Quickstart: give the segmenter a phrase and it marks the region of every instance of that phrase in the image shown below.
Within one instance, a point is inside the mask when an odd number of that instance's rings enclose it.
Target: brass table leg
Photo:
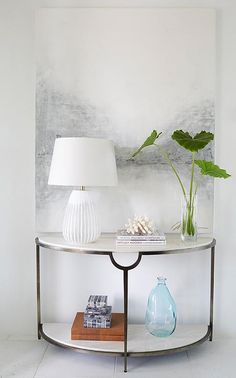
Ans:
[[[214,245],[211,249],[211,269],[210,288],[210,323],[211,333],[209,339],[211,342],[213,338],[213,320],[214,302],[214,280],[215,262],[215,247]]]
[[[36,273],[37,291],[37,329],[38,339],[41,339],[40,329],[41,323],[41,306],[40,287],[40,247],[37,243],[36,245]]]

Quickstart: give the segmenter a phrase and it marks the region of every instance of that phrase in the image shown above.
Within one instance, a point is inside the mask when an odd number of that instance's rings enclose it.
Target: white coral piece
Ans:
[[[126,230],[127,233],[130,234],[134,235],[135,234],[143,235],[148,234],[152,234],[154,231],[154,226],[152,221],[146,216],[135,216],[134,219],[128,219],[128,224],[125,224]]]

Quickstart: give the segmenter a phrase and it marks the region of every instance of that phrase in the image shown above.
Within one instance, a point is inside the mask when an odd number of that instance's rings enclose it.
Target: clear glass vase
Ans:
[[[166,337],[172,334],[176,327],[176,306],[174,301],[166,285],[166,278],[158,277],[157,280],[157,285],[152,290],[149,296],[148,301],[146,312],[145,320],[145,324],[147,329],[152,335],[160,337]]]
[[[181,239],[184,241],[196,241],[197,239],[197,198],[196,196],[192,196],[186,195],[186,197],[183,197],[182,201],[181,212]]]

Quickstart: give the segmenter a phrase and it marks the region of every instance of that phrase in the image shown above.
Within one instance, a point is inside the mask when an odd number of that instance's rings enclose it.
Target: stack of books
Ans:
[[[118,230],[117,235],[116,242],[117,246],[132,245],[154,246],[157,245],[165,245],[166,243],[166,238],[164,233],[159,231],[156,231],[151,234],[141,234],[135,233],[133,234],[129,233],[128,234],[126,230]]]
[[[95,295],[91,295],[88,300],[88,303],[85,310],[84,315],[83,324],[85,328],[110,328],[111,326],[112,314],[112,306],[108,306],[107,303],[107,296]]]

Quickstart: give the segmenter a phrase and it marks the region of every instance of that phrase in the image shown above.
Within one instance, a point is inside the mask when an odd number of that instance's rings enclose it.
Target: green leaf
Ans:
[[[199,167],[201,168],[201,174],[203,175],[207,175],[218,178],[223,178],[225,179],[231,176],[231,175],[226,172],[226,170],[222,169],[217,165],[216,166],[213,162],[204,160],[195,160],[195,164]]]
[[[144,148],[148,146],[153,145],[156,140],[161,134],[161,132],[158,134],[156,130],[153,130],[151,134],[150,135],[140,147],[132,154],[131,158],[133,158],[141,152]]]
[[[208,143],[214,139],[214,134],[210,133],[211,132],[202,131],[193,137],[187,132],[185,132],[182,130],[176,130],[172,135],[172,139],[174,140],[180,145],[186,149],[192,152],[196,152],[199,150],[203,149]]]

